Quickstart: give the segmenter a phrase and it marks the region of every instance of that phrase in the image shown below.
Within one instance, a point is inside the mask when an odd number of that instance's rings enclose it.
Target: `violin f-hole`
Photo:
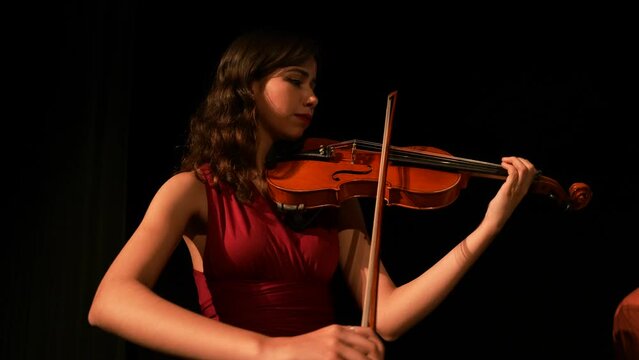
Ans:
[[[367,165],[368,170],[359,170],[361,171],[355,170],[343,170],[335,171],[332,175],[332,179],[336,181],[341,181],[341,179],[337,176],[340,174],[346,174],[363,175],[368,174],[372,172],[372,167],[369,165]]]

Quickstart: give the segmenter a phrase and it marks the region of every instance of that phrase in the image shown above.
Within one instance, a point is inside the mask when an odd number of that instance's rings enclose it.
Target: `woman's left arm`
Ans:
[[[513,157],[503,158],[502,165],[508,172],[508,176],[489,205],[483,220],[477,228],[436,263],[416,278],[397,288],[381,263],[379,269],[376,322],[376,332],[387,341],[395,340],[435,309],[453,289],[498,233],[526,194],[534,178],[536,171],[533,165],[524,159]],[[356,198],[343,203],[340,209],[340,263],[355,298],[361,306],[365,296],[370,248],[370,243],[361,209]]]

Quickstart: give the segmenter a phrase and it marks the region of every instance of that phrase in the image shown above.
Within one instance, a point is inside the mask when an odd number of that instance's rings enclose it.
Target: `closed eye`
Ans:
[[[298,87],[302,86],[303,80],[295,78],[286,77],[285,80],[289,82]]]
[[[290,67],[292,68],[287,68],[282,72],[284,72],[283,76],[284,80],[292,84],[297,87],[303,86],[305,82],[309,81],[309,87],[314,90],[316,83],[315,78],[311,78],[310,73],[306,69],[297,67]]]

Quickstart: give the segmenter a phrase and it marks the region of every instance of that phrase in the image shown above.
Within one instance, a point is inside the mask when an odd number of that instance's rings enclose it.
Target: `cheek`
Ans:
[[[288,97],[286,93],[286,89],[280,86],[271,86],[265,90],[264,95],[266,105],[269,111],[277,115],[286,115],[289,109]]]

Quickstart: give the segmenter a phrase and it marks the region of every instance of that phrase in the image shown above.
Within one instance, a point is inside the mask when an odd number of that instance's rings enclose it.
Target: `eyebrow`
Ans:
[[[306,70],[304,68],[298,67],[288,67],[290,68],[285,68],[285,72],[296,72],[304,76],[309,77],[310,75],[310,73]]]

